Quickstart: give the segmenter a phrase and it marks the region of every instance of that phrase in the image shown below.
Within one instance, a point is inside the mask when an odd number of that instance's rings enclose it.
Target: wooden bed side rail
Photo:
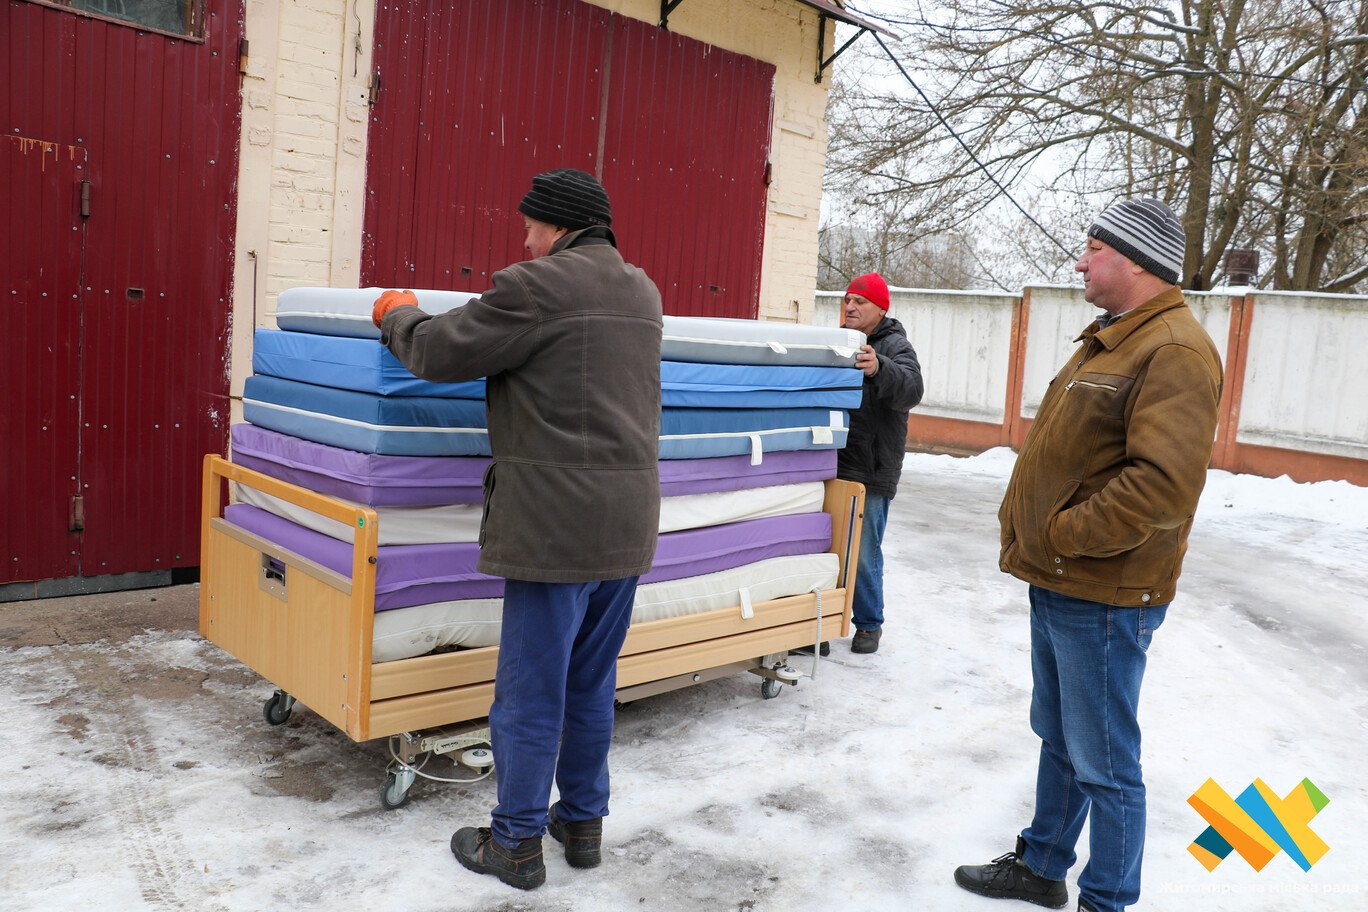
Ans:
[[[223,481],[230,481],[247,486],[348,526],[354,530],[350,596],[347,628],[348,658],[346,676],[348,686],[346,731],[354,739],[365,740],[369,721],[375,585],[378,542],[378,518],[375,510],[347,504],[333,498],[232,463],[216,453],[205,456],[201,523],[202,555],[211,554],[212,520],[221,517]],[[211,561],[201,568],[201,633],[204,633],[208,606],[207,600],[215,585],[245,585],[248,581],[216,579]]]
[[[850,636],[850,623],[855,589],[854,582],[860,549],[865,489],[861,483],[833,479],[825,482],[824,511],[832,516],[832,545],[830,550],[840,558],[840,572],[837,582],[837,587],[843,587],[845,600],[844,615],[839,636]]]
[[[813,593],[756,603],[753,607],[754,617],[748,620],[741,618],[737,607],[634,624],[630,629],[620,655],[620,659],[696,643],[715,642],[739,634],[811,620],[815,628],[818,601]],[[433,654],[378,664],[372,670],[372,698],[377,701],[407,695],[440,690],[493,680],[497,664],[498,646]],[[842,620],[846,599],[844,590],[836,589],[822,592],[823,637],[834,636]]]
[[[622,656],[618,662],[618,687],[627,687],[742,661],[751,662],[757,657],[811,643],[816,633],[816,622],[813,617],[749,631],[717,639],[682,643],[665,649]],[[401,732],[452,724],[486,716],[493,699],[494,684],[491,677],[487,680],[422,692],[399,691],[389,699],[377,699],[372,712],[371,737],[381,737]]]

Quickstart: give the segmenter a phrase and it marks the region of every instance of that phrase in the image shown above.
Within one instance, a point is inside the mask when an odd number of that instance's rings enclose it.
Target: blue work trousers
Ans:
[[[638,577],[607,581],[563,584],[510,580],[506,582],[494,702],[489,716],[498,798],[491,825],[495,838],[507,847],[544,832],[553,777],[560,794],[556,817],[568,823],[607,816],[609,793],[608,754],[613,730],[617,659],[629,625]]]
[[[884,566],[882,547],[890,498],[882,495],[867,492],[865,497],[858,565],[856,574],[852,613],[853,624],[859,630],[871,631],[880,629],[884,621],[884,593],[883,586]]]
[[[1090,857],[1078,879],[1079,895],[1100,912],[1120,912],[1139,898],[1146,820],[1146,796],[1140,761],[1141,734],[1137,718],[1138,700],[1152,634],[1163,622],[1168,606],[1117,607],[1067,596],[1034,586],[1030,587],[1033,688],[1030,725],[1042,741],[1037,778],[1035,815],[1029,828],[1021,833],[1027,844],[1023,861],[1038,876],[1062,881],[1076,859],[1075,846],[1086,818],[1090,828]]]

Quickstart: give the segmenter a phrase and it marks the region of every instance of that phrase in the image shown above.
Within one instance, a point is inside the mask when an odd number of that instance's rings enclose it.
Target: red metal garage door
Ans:
[[[169,570],[198,564],[198,482],[202,453],[225,449],[228,418],[228,302],[231,277],[239,123],[238,43],[243,33],[241,0],[208,0],[201,39],[179,37],[19,0],[0,0],[0,126],[7,135],[45,141],[64,161],[33,178],[34,152],[12,138],[0,152],[0,181],[8,242],[0,245],[0,268],[9,317],[0,380],[7,464],[0,473],[0,495],[16,522],[0,524],[0,582]],[[83,191],[90,215],[79,215]]]
[[[382,6],[377,15],[375,59],[381,85],[371,117],[362,284],[485,290],[490,273],[521,257],[521,220],[515,210],[533,172],[573,165],[600,176],[613,199],[616,233],[625,256],[645,269],[661,288],[667,313],[756,316],[766,195],[765,172],[771,132],[774,67],[575,0],[530,0],[523,2],[426,0],[399,8]]]

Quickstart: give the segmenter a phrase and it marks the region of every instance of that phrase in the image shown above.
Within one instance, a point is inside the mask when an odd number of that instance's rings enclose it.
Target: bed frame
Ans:
[[[418,743],[414,732],[484,719],[493,701],[498,646],[438,653],[373,665],[371,656],[378,529],[376,513],[242,467],[211,453],[204,461],[201,537],[200,633],[279,688],[266,705],[266,719],[275,724],[285,721],[296,698],[357,742],[400,735],[410,747]],[[801,676],[786,662],[786,651],[849,633],[864,495],[860,483],[827,481],[824,508],[832,517],[832,551],[841,558],[837,588],[753,604],[750,618],[738,607],[632,625],[618,660],[618,699],[624,702],[740,671],[753,671],[762,677],[762,694],[768,698]],[[228,480],[251,487],[352,527],[355,531],[350,579],[229,523],[221,517]]]

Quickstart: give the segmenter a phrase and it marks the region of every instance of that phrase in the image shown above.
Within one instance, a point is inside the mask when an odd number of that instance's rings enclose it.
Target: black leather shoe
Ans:
[[[1097,912],[1097,910],[1086,901],[1080,897],[1077,908],[1077,912]]]
[[[1068,893],[1064,880],[1049,880],[1032,873],[1022,861],[1025,849],[1024,839],[1018,836],[1015,851],[1007,853],[984,865],[962,866],[956,869],[954,876],[957,884],[968,891],[987,897],[1017,899],[1052,908],[1062,908],[1068,903]]]
[[[810,645],[804,645],[788,651],[794,654],[812,655],[814,648]],[[830,641],[820,643],[820,656],[827,657],[830,653]]]
[[[872,654],[877,652],[881,635],[881,629],[873,630],[857,630],[852,640],[850,652],[858,654]]]
[[[570,866],[578,868],[590,868],[601,864],[601,851],[603,819],[599,818],[583,821],[562,821],[557,819],[555,804],[549,810],[548,834],[565,846],[565,857]]]
[[[492,874],[506,884],[522,890],[533,889],[545,883],[545,867],[540,836],[522,840],[512,849],[505,848],[494,839],[489,828],[464,827],[454,833],[451,840],[451,850],[460,864],[474,872]]]

